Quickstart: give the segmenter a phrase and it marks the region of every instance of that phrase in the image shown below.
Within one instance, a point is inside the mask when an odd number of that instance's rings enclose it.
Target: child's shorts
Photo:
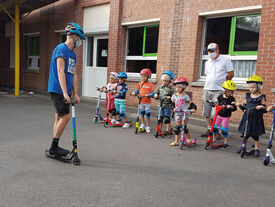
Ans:
[[[163,117],[161,118],[166,117],[171,117],[171,108],[163,107],[159,107],[158,110],[158,117]]]
[[[184,119],[184,113],[182,112],[179,112],[175,113],[175,120],[176,122],[181,121]],[[185,114],[185,118],[187,121],[188,117],[188,114]]]
[[[123,114],[124,116],[125,112],[125,108],[126,104],[125,99],[115,99],[115,103],[114,101],[115,104],[116,112],[118,115],[122,115]]]
[[[228,128],[230,120],[230,117],[222,117],[218,115],[216,120],[215,125],[220,126],[222,125],[223,126],[221,127]]]
[[[140,116],[144,117],[145,116],[147,117],[145,118],[150,118],[151,112],[150,113],[150,108],[151,104],[143,103],[142,102],[139,106]]]

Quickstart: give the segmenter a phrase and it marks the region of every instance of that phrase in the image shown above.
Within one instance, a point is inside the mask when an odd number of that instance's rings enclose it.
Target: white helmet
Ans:
[[[171,76],[167,74],[163,74],[161,77],[161,80],[164,81],[171,81]]]
[[[110,75],[111,78],[117,79],[118,75],[116,72],[111,72]]]

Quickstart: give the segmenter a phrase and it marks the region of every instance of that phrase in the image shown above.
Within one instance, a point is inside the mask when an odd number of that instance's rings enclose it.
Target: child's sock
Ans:
[[[59,139],[57,138],[53,138],[53,139],[51,147],[52,150],[56,150],[58,147]]]

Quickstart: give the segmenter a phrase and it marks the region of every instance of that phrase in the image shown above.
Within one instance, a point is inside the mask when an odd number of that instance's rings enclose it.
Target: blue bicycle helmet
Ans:
[[[84,32],[81,26],[80,27],[77,23],[71,22],[69,23],[68,23],[66,28],[65,29],[66,32],[70,34],[75,34],[81,38],[81,39],[86,40],[84,33]]]
[[[170,76],[172,80],[174,79],[174,75],[173,72],[169,71],[166,71],[162,74],[166,74]]]
[[[123,78],[127,79],[127,74],[124,72],[119,72],[118,74],[118,78]]]

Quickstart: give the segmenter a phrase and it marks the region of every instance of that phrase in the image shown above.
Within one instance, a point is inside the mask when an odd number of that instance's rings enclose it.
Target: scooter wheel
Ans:
[[[104,127],[107,128],[108,126],[107,122],[106,124],[105,122]]]
[[[208,141],[205,145],[205,150],[208,150],[209,149],[209,145]]]
[[[73,160],[73,164],[76,165],[80,165],[80,159],[78,157],[74,157]]]
[[[93,118],[93,123],[96,124],[98,123],[98,119],[97,118]]]
[[[266,156],[263,162],[263,163],[266,167],[268,165],[270,161],[268,156]]]
[[[158,134],[159,136],[158,132],[156,132],[155,137],[156,138],[158,138]]]
[[[240,157],[241,155],[241,158],[244,158],[245,152],[245,150],[242,150],[241,153]]]

